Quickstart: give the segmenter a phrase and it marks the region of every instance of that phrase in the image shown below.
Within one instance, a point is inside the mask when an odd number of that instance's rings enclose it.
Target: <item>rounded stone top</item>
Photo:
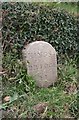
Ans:
[[[43,41],[37,41],[33,42],[29,44],[24,47],[23,52],[25,51],[25,53],[27,48],[28,52],[30,50],[31,51],[32,49],[32,52],[34,48],[34,52],[36,49],[37,53],[39,51],[40,53],[39,49],[40,50],[43,52],[47,52],[48,53],[49,52],[50,54],[51,50],[53,54],[56,54],[56,52],[54,48],[53,49],[52,45],[47,42]],[[42,50],[43,50],[44,51],[42,51]]]

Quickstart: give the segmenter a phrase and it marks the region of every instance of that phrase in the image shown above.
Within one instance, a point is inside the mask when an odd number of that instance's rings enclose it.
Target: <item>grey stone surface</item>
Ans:
[[[56,52],[54,48],[48,43],[43,41],[35,41],[37,42],[33,42],[25,46],[22,52],[23,54],[23,61],[24,61],[27,68],[27,73],[32,76],[33,76],[36,81],[37,86],[42,87],[48,87],[54,83],[56,81],[57,77],[57,65]]]

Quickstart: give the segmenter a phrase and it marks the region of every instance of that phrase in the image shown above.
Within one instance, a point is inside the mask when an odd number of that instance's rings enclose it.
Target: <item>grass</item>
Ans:
[[[21,56],[19,59],[18,54],[16,49],[12,49],[14,50],[4,53],[3,60],[3,70],[7,72],[6,73],[2,75],[2,77],[3,91],[1,96],[2,98],[2,105],[0,105],[0,110],[4,111],[3,112],[3,117],[6,118],[24,118],[28,117],[33,118],[35,117],[48,118],[46,117],[50,118],[54,117],[59,118],[67,118],[71,117],[78,118],[78,96],[77,89],[78,85],[77,80],[78,79],[76,62],[74,58],[72,59],[67,57],[69,56],[62,56],[62,57],[58,59],[58,75],[57,82],[52,86],[48,88],[38,88],[35,83],[35,81],[32,77],[27,75],[27,71],[22,61],[22,60]],[[48,5],[59,8],[61,9],[61,8],[66,10],[72,14],[72,13],[76,14],[77,10],[77,6],[73,4],[72,6],[71,3],[66,4],[64,3],[43,3],[43,5]],[[40,103],[40,102],[42,103],[44,102],[49,103],[43,112],[44,113],[38,113],[32,108],[36,105]],[[6,101],[3,99],[7,97],[5,96],[8,96],[10,100]]]
[[[77,4],[79,3],[75,2],[47,2],[48,1],[46,0],[46,2],[35,2],[36,1],[32,2],[35,4],[39,4],[47,6],[55,7],[61,9],[65,9],[67,11],[72,14],[77,15],[77,12],[79,12],[79,8]],[[21,1],[24,2],[28,2],[25,0]],[[13,1],[16,2],[16,0]],[[4,1],[5,0],[3,0],[3,1]],[[6,1],[7,1],[8,0],[6,0]]]
[[[77,15],[77,14],[79,10],[77,3],[75,2],[71,3],[73,2],[43,2],[40,4],[47,6],[49,6],[53,8],[63,9],[70,13],[70,14]],[[37,2],[37,4],[38,4],[38,3]]]
[[[0,107],[2,110],[7,112],[3,112],[3,116],[8,118],[9,117],[14,118],[12,117],[17,117],[21,118],[30,117],[30,118],[39,117],[43,118],[47,117],[52,118],[50,117],[63,118],[76,117],[78,116],[77,101],[77,70],[76,63],[74,59],[70,59],[65,57],[64,62],[64,64],[60,63],[58,63],[58,79],[56,83],[52,86],[48,88],[38,88],[35,83],[35,82],[32,77],[31,77],[26,74],[27,72],[25,67],[23,64],[22,60],[17,58],[17,55],[14,55],[16,57],[13,57],[13,54],[10,51],[9,53],[5,53],[7,54],[3,57],[3,64],[7,70],[8,71],[7,73],[3,75],[3,96],[2,94],[3,103]],[[38,114],[33,110],[33,106],[36,105],[41,102],[47,102],[48,104],[45,113]],[[10,101],[7,102],[3,99],[7,96],[11,97],[10,98]]]

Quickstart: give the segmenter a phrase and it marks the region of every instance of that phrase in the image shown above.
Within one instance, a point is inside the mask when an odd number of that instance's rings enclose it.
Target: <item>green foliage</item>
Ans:
[[[52,118],[53,117],[63,118],[74,117],[78,116],[77,101],[77,72],[76,61],[73,59],[69,59],[68,55],[67,57],[62,54],[68,52],[72,56],[74,52],[74,55],[78,53],[78,47],[77,30],[76,19],[65,11],[61,10],[53,9],[50,6],[46,7],[32,3],[31,4],[27,3],[12,3],[6,2],[8,3],[3,3],[2,7],[3,11],[3,26],[2,30],[3,38],[3,54],[4,54],[2,62],[3,64],[3,69],[8,72],[5,73],[7,74],[3,74],[2,77],[3,87],[3,91],[1,95],[3,104],[1,106],[0,104],[0,109],[5,109],[6,112],[11,111],[12,111],[16,114],[11,116],[11,112],[10,114],[9,112],[6,118],[12,117],[11,118],[16,117],[22,118],[27,117],[46,117]],[[59,54],[58,65],[58,81],[52,86],[48,88],[38,88],[35,83],[35,82],[32,77],[27,75],[27,71],[22,61],[21,50],[26,42],[31,42],[36,40],[44,40],[50,43],[55,47]],[[33,106],[39,103],[40,102],[48,102],[48,105],[43,114],[36,114],[33,110]],[[10,101],[5,103],[5,101],[3,100],[5,96],[10,96]]]
[[[21,60],[17,59],[14,60],[16,61],[12,64],[11,62],[11,66],[15,66],[16,75],[12,77],[12,73],[5,75],[3,75],[3,94],[2,99],[5,96],[9,95],[11,98],[10,102],[4,103],[0,106],[0,108],[7,110],[10,109],[10,110],[14,110],[15,105],[16,107],[16,112],[17,116],[22,118],[29,117],[29,116],[34,118],[35,117],[44,117],[48,118],[55,117],[65,118],[74,117],[78,116],[77,99],[77,69],[75,60],[71,59],[71,60],[65,57],[64,62],[64,64],[58,64],[58,80],[55,84],[55,85],[48,88],[38,88],[35,83],[32,77],[30,77],[26,74],[27,72]],[[36,114],[33,110],[33,106],[36,105],[41,102],[47,102],[48,104],[48,106],[45,114]],[[11,53],[8,53],[7,56],[11,56]],[[9,72],[10,68],[10,66],[8,69]],[[7,116],[7,117],[8,118],[10,115]],[[7,64],[9,64],[8,61]],[[5,56],[4,58],[6,58]],[[9,114],[11,114],[10,112]]]
[[[3,33],[3,37],[4,51],[7,50],[9,51],[13,46],[16,48],[18,48],[18,51],[20,50],[19,48],[23,48],[23,45],[27,43],[25,42],[30,42],[38,40],[44,40],[52,44],[53,47],[55,47],[57,52],[60,53],[69,53],[69,55],[72,55],[78,53],[78,47],[77,40],[78,42],[77,35],[77,23],[76,18],[71,15],[65,11],[64,10],[60,10],[54,9],[53,8],[48,6],[49,7],[42,6],[37,4],[29,3],[13,3],[15,4],[7,3],[3,3],[2,8],[4,12],[3,15],[3,27],[2,31]]]
[[[27,75],[27,70],[24,65],[24,64],[21,60],[17,58],[17,54],[11,53],[13,52],[8,52],[8,54],[7,52],[3,58],[3,67],[6,71],[7,69],[7,74],[3,76],[3,84],[6,88],[5,84],[7,84],[7,82],[11,82],[11,85],[14,85],[16,90],[19,94],[22,94],[23,92],[28,93],[30,91],[34,91],[35,89],[35,82],[32,77]],[[14,94],[14,90],[15,91],[14,89],[11,95]],[[5,92],[6,94],[6,91]]]

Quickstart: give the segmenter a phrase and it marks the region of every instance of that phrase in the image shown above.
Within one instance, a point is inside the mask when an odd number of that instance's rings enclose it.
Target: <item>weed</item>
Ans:
[[[33,117],[37,116],[38,117],[43,117],[43,114],[36,114],[33,110],[33,106],[41,102],[47,102],[48,104],[48,108],[47,106],[46,112],[44,117],[62,117],[60,118],[69,117],[76,117],[77,115],[78,110],[77,109],[77,69],[76,64],[74,59],[64,59],[64,64],[58,64],[58,81],[52,86],[48,88],[38,88],[35,83],[35,82],[32,77],[27,75],[27,71],[23,64],[21,60],[15,58],[14,61],[16,62],[10,61],[13,62],[9,65],[8,61],[8,58],[6,61],[6,57],[4,57],[4,62],[5,60],[7,67],[5,68],[9,70],[8,71],[7,75],[4,75],[3,78],[3,93],[2,98],[3,98],[8,95],[12,98],[11,99],[10,102],[5,103],[4,100],[2,106],[0,106],[2,108],[6,110],[6,111],[9,109],[14,109],[15,106],[16,110],[16,114],[17,113],[15,116],[22,117],[29,117],[27,116]],[[16,70],[16,76],[15,74],[13,75],[10,73],[11,71],[12,68],[15,73]],[[11,59],[11,55],[12,54],[8,53],[8,57],[10,56],[10,60]],[[9,66],[8,68],[8,64]],[[11,65],[11,68],[10,66]]]

